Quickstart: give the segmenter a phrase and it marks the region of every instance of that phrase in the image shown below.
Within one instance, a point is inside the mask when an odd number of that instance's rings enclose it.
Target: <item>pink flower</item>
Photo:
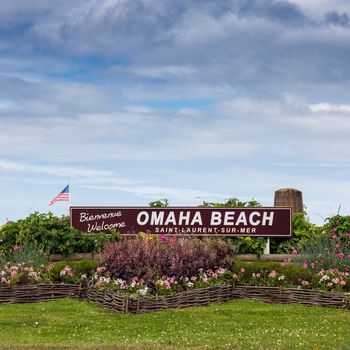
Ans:
[[[191,278],[191,282],[192,280],[193,282],[197,280],[197,277],[196,276],[192,276]]]
[[[135,287],[136,283],[137,285],[139,281],[138,278],[138,277],[133,277],[131,281],[131,282]]]
[[[164,234],[160,234],[159,237],[160,240],[163,241],[166,239],[166,235]]]
[[[22,250],[24,249],[24,246],[22,245],[17,245],[17,244],[13,246],[13,251]]]
[[[338,239],[337,238],[337,235],[333,235],[332,238],[334,240]]]
[[[334,232],[338,231],[337,230],[337,227],[333,227],[332,230]]]
[[[345,255],[344,253],[339,253],[338,256],[339,259],[343,259]]]
[[[163,284],[166,289],[171,289],[171,286],[169,282],[168,281],[164,281],[164,283]]]
[[[315,267],[315,263],[312,262],[311,265],[311,269],[314,269]]]
[[[303,264],[303,268],[306,269],[308,268],[307,263],[305,261]]]
[[[295,249],[293,249],[292,252],[293,255],[297,255],[298,253],[299,252]]]
[[[72,277],[74,274],[72,270],[69,266],[65,266],[62,270],[61,269],[60,276],[65,276]]]
[[[268,277],[273,278],[275,278],[277,275],[276,271],[272,270],[274,271],[271,271],[269,275],[268,276]]]
[[[305,286],[309,285],[309,281],[306,280],[302,280],[301,283],[304,287]]]
[[[350,261],[350,253],[347,257]]]
[[[242,268],[240,268],[240,272],[243,273],[245,272],[245,270],[242,266]]]
[[[256,278],[260,278],[261,276],[260,272],[259,274],[258,272],[256,275]]]
[[[333,283],[332,282],[328,282],[327,285],[327,287],[332,287],[333,285]]]
[[[103,267],[98,267],[96,270],[97,273],[101,273],[105,272],[106,268],[102,266]]]
[[[340,281],[340,285],[345,286],[346,285],[346,281],[342,280]]]

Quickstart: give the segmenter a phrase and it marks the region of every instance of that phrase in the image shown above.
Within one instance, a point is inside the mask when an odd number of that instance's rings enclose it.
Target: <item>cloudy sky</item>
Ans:
[[[321,223],[324,218],[337,213],[350,214],[350,2],[346,0],[91,0],[30,0],[2,0],[0,6],[0,222],[23,217],[33,211],[67,213],[67,203],[58,203],[49,208],[49,201],[70,181],[73,205],[144,205],[153,200],[167,197],[172,205],[198,205],[204,200],[221,201],[231,197],[247,200],[254,198],[266,206],[273,205],[274,190],[284,187],[293,187],[302,191],[311,222]]]

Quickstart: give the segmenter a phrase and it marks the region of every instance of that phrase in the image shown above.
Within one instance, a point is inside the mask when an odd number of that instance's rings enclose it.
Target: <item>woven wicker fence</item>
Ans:
[[[311,290],[292,288],[269,287],[255,286],[235,286],[232,297],[236,299],[256,299],[268,303],[279,303],[292,304],[296,303],[305,305],[318,306],[338,307],[349,308],[349,300],[344,293],[338,292],[317,291]]]
[[[28,303],[40,302],[41,301],[72,297],[73,298],[77,298],[81,297],[82,289],[81,285],[65,284],[39,284],[37,285],[33,285],[17,286],[12,288],[4,287],[0,287],[0,304]]]
[[[200,288],[186,291],[169,295],[147,297],[139,296],[135,299],[131,298],[128,296],[107,290],[97,290],[93,288],[88,289],[85,294],[86,299],[91,302],[96,303],[106,308],[126,313],[134,313],[139,314],[169,308],[180,308],[194,306],[204,306],[213,303],[232,299],[234,285],[218,285],[205,288]]]
[[[41,285],[19,286],[11,288],[0,287],[0,304],[24,303],[28,303],[65,298],[80,298],[113,310],[124,313],[133,313],[137,314],[170,308],[180,308],[194,306],[205,306],[217,302],[227,301],[233,299],[256,299],[268,303],[279,303],[292,304],[296,303],[305,305],[320,306],[324,306],[350,309],[350,296],[343,293],[337,292],[317,291],[293,288],[266,287],[258,286],[236,286],[232,284],[218,285],[190,290],[165,296],[154,296],[148,297],[138,296],[134,298],[109,290],[97,290],[91,287],[85,288],[80,285],[58,284],[39,284]]]
[[[132,299],[127,296],[112,291],[89,288],[86,293],[86,298],[90,301],[98,304],[106,308],[126,313],[144,313],[169,308],[178,308],[194,306],[204,306],[212,303],[236,299],[260,300],[267,303],[300,304],[314,306],[324,306],[350,309],[350,297],[346,297],[345,293],[307,290],[293,288],[266,287],[254,286],[217,285],[206,288],[200,288],[164,296],[157,296],[147,297],[139,296],[135,299]]]

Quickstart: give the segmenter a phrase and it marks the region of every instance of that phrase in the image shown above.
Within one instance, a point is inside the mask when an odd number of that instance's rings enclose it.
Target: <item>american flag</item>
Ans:
[[[69,201],[70,199],[69,189],[69,185],[67,185],[57,196],[53,198],[49,205],[53,205],[55,202],[60,201]]]

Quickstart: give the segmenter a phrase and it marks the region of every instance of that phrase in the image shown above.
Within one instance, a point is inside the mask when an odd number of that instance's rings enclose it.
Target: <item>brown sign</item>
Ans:
[[[149,207],[90,207],[74,206],[70,207],[71,223],[72,227],[87,233],[106,232],[115,230],[125,235],[134,235],[140,232],[148,232],[156,234],[206,236],[245,236],[268,237],[291,237],[292,232],[291,221],[291,208],[282,207],[252,208],[228,208],[174,207],[159,208]]]

